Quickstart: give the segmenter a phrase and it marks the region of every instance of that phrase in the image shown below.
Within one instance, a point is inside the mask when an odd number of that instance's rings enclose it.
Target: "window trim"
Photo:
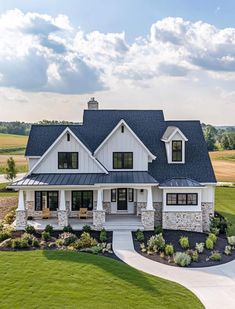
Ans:
[[[117,200],[117,189],[111,189],[111,202],[116,202]],[[115,195],[113,199],[113,196],[112,191],[113,193],[115,190],[115,193],[114,193]]]
[[[42,198],[42,194],[45,193],[46,193],[47,206],[49,206],[49,194],[50,192],[57,193],[57,205],[56,209],[60,208],[59,207],[59,191],[55,190],[52,190],[48,191],[35,191],[34,194],[34,210],[37,211],[42,211],[43,209]],[[36,197],[37,193],[40,193],[40,210],[36,209]],[[58,211],[56,210],[51,210],[50,207],[46,207],[50,209],[50,211]]]
[[[91,192],[92,196],[91,202],[92,204],[92,208],[87,210],[89,211],[93,211],[94,205],[94,194],[93,190],[74,190],[72,191],[71,192],[71,211],[79,211],[80,209],[81,208],[77,209],[74,209],[73,204],[73,196],[75,192],[81,192],[81,198],[83,204],[83,193],[86,192]]]
[[[79,153],[77,152],[58,152],[58,169],[64,170],[68,170],[68,169],[72,170],[79,169]],[[77,154],[76,167],[72,168],[74,167],[65,168],[63,167],[59,167],[59,155],[61,154],[72,154],[70,155],[75,154]]]
[[[132,188],[128,188],[128,202],[134,202],[134,189]],[[131,191],[131,199],[130,197],[129,193],[130,194]]]
[[[166,193],[166,205],[169,206],[198,206],[198,193],[185,193],[181,192],[183,193]],[[190,194],[195,195],[196,195],[196,204],[188,204],[188,195],[192,195]],[[178,195],[186,195],[186,204],[179,204],[178,201]],[[168,196],[173,194],[176,195],[176,203],[174,204],[168,203]]]
[[[118,170],[122,169],[129,170],[133,169],[133,152],[113,152],[113,169],[120,169]],[[124,164],[124,154],[131,154],[132,156],[132,163],[131,167],[128,168],[124,167],[123,168]],[[114,158],[115,154],[120,154],[122,155],[121,159],[122,163],[122,168],[121,166],[120,168],[114,167]]]
[[[171,157],[172,161],[173,162],[183,162],[183,144],[182,140],[172,140],[171,145],[171,151],[172,153],[171,152],[172,159]],[[173,143],[176,142],[178,143],[179,141],[181,145],[181,160],[174,160],[173,157],[173,153],[176,153],[174,152],[178,153],[180,151],[178,150],[173,150]]]

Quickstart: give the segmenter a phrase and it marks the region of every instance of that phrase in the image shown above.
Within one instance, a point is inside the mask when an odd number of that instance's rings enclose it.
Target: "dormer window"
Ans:
[[[172,162],[182,162],[182,141],[177,140],[177,141],[175,140],[173,141],[172,142]]]
[[[185,155],[186,143],[188,140],[187,138],[179,128],[174,126],[169,126],[164,133],[161,140],[165,143],[165,145],[167,160],[168,164],[184,164],[185,162]]]

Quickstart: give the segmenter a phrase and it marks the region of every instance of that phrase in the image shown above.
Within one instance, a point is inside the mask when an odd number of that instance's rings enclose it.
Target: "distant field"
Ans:
[[[216,175],[217,181],[225,182],[227,181],[231,182],[235,182],[235,150],[228,150],[224,151],[218,151],[210,152],[210,156],[214,170]]]
[[[4,134],[0,134],[0,174],[4,174],[7,162],[8,157],[13,157],[16,163],[16,165],[18,172],[23,172],[27,171],[27,163],[25,157],[24,159],[24,154],[28,137],[26,136],[18,135]]]

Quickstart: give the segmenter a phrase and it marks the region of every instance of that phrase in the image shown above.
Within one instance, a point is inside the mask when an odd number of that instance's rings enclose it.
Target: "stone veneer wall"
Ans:
[[[157,225],[162,225],[162,202],[153,202],[153,207],[155,211],[154,214],[154,224]],[[145,202],[137,202],[137,216],[141,215],[142,210],[145,209],[146,209],[147,203]]]
[[[202,228],[205,232],[209,231],[210,227],[210,218],[214,216],[214,203],[203,203],[201,204],[202,210]]]
[[[163,212],[163,219],[162,223],[163,229],[183,230],[187,231],[191,231],[202,232],[202,212],[171,212],[165,211],[167,212]]]

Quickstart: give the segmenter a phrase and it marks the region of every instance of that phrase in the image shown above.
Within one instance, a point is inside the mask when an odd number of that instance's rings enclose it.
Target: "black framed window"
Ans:
[[[92,210],[93,208],[93,191],[72,191],[72,211],[75,211],[80,209],[81,208],[87,208],[88,210]]]
[[[167,205],[177,205],[181,206],[186,205],[198,205],[198,194],[196,193],[167,193],[166,202]]]
[[[111,202],[116,202],[116,197],[117,193],[116,189],[111,189]]]
[[[134,189],[130,188],[128,188],[128,200],[129,202],[133,202],[134,200]]]
[[[70,135],[71,134],[67,133],[67,141],[70,141]]]
[[[58,152],[58,169],[78,169],[78,152]]]
[[[35,191],[35,211],[41,211],[45,208],[49,208],[52,211],[56,211],[59,206],[59,198],[58,191]]]
[[[113,152],[113,168],[116,169],[133,169],[133,153],[131,152]]]
[[[172,162],[181,162],[182,160],[182,141],[172,141]]]

